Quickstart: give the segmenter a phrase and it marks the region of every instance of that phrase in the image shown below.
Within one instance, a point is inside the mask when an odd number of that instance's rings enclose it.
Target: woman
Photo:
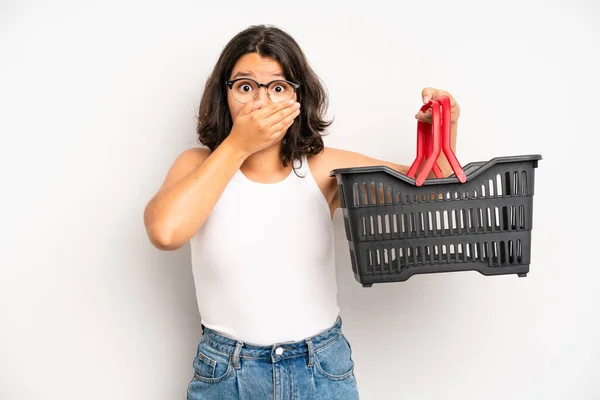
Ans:
[[[331,122],[324,119],[327,105],[326,93],[295,40],[282,30],[273,27],[253,26],[237,34],[225,47],[207,81],[199,109],[197,131],[202,147],[185,150],[174,162],[160,189],[147,205],[144,216],[148,236],[153,245],[162,250],[174,250],[191,241],[192,263],[203,333],[193,362],[194,376],[188,388],[188,399],[358,399],[358,393],[350,345],[342,331],[335,276],[332,216],[340,205],[336,182],[328,173],[335,168],[386,165],[405,174],[409,167],[368,157],[359,153],[325,147],[321,135]],[[455,139],[459,107],[447,92],[428,88],[422,92],[424,103],[441,95],[449,96],[453,104],[452,131]],[[443,157],[439,164],[447,175],[452,170]],[[430,115],[419,112],[416,116],[421,121],[430,121]]]

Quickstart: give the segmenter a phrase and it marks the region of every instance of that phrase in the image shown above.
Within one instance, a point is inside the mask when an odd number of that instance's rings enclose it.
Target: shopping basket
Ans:
[[[377,283],[405,281],[415,274],[467,271],[476,271],[486,276],[514,274],[522,278],[528,275],[531,258],[531,235],[533,224],[533,203],[535,171],[541,158],[538,154],[500,157],[486,161],[472,162],[462,167],[458,162],[450,146],[450,105],[448,97],[428,102],[421,110],[432,109],[432,124],[418,122],[417,155],[408,172],[404,175],[386,166],[347,168],[332,170],[330,175],[336,177],[353,272],[356,280],[367,288]],[[455,173],[445,178],[436,161],[442,150]],[[426,179],[431,171],[436,178]]]

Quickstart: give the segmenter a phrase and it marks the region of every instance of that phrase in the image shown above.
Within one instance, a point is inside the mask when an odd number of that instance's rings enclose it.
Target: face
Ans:
[[[269,58],[262,57],[256,53],[250,53],[241,57],[234,66],[231,74],[229,80],[246,77],[263,84],[279,79],[286,79],[284,71],[279,62]],[[227,89],[227,94],[228,104],[233,121],[245,104],[240,102],[233,97],[232,90]],[[263,100],[263,107],[272,102],[267,93],[267,88],[260,86],[256,99]],[[296,100],[296,94],[294,93],[293,99]]]

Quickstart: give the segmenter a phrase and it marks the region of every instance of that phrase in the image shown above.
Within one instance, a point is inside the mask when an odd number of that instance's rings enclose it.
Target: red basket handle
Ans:
[[[431,108],[432,112],[432,123],[430,124],[418,121],[417,126],[417,154],[413,163],[407,172],[407,176],[415,178],[416,173],[424,158],[427,159],[416,179],[416,185],[421,186],[432,169],[437,178],[442,178],[443,174],[437,162],[442,151],[443,151],[456,176],[462,184],[466,181],[466,176],[451,147],[451,105],[448,96],[441,96],[429,102],[421,107],[421,111],[424,112]]]

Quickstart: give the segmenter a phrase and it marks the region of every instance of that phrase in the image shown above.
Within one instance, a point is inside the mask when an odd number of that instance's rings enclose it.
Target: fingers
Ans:
[[[261,108],[263,104],[262,100],[257,100],[255,101],[249,102],[244,105],[244,106],[240,111],[238,115],[242,116],[245,115],[249,114],[252,112]]]
[[[275,123],[274,124],[271,129],[275,132],[279,132],[281,131],[285,132],[293,123],[295,119],[300,113],[300,112],[299,108],[295,108],[292,112],[287,115],[282,119],[279,120]],[[287,108],[286,110],[283,111],[287,111]]]
[[[427,87],[422,90],[422,99],[424,104],[427,104],[429,101],[434,100],[440,97],[445,96],[449,98],[452,110],[451,115],[451,121],[453,122],[457,121],[460,115],[460,108],[458,104],[454,98],[449,92],[431,87]],[[431,110],[429,110],[425,113],[419,111],[414,117],[420,121],[431,123]]]
[[[272,103],[262,108],[256,112],[256,118],[267,118],[276,113],[289,107],[294,105],[296,102],[293,100],[285,100],[287,101]]]
[[[436,96],[438,91],[434,88],[428,87],[422,90],[422,99],[424,104],[427,104],[430,100],[435,99]]]
[[[443,90],[427,87],[422,90],[422,95],[423,103],[426,104],[431,100],[434,100],[442,96],[444,96],[448,97],[452,105],[456,104],[456,102],[452,95],[448,92]]]
[[[280,131],[276,132],[275,137],[275,141],[276,141],[285,136],[285,135],[289,129],[293,124],[295,120],[296,119],[292,119],[292,121],[291,121],[283,127]]]
[[[300,103],[296,103],[293,105],[285,108],[272,114],[272,115],[265,119],[265,125],[273,127],[275,125],[284,120],[295,113],[299,113]]]
[[[422,122],[431,123],[432,121],[432,113],[431,109],[429,109],[425,112],[419,111],[415,116],[416,119]]]
[[[454,122],[457,120],[460,115],[460,108],[458,104],[454,98],[449,92],[442,90],[438,90],[436,95],[437,97],[444,96],[448,97],[450,101],[452,113],[451,111],[451,121]]]

